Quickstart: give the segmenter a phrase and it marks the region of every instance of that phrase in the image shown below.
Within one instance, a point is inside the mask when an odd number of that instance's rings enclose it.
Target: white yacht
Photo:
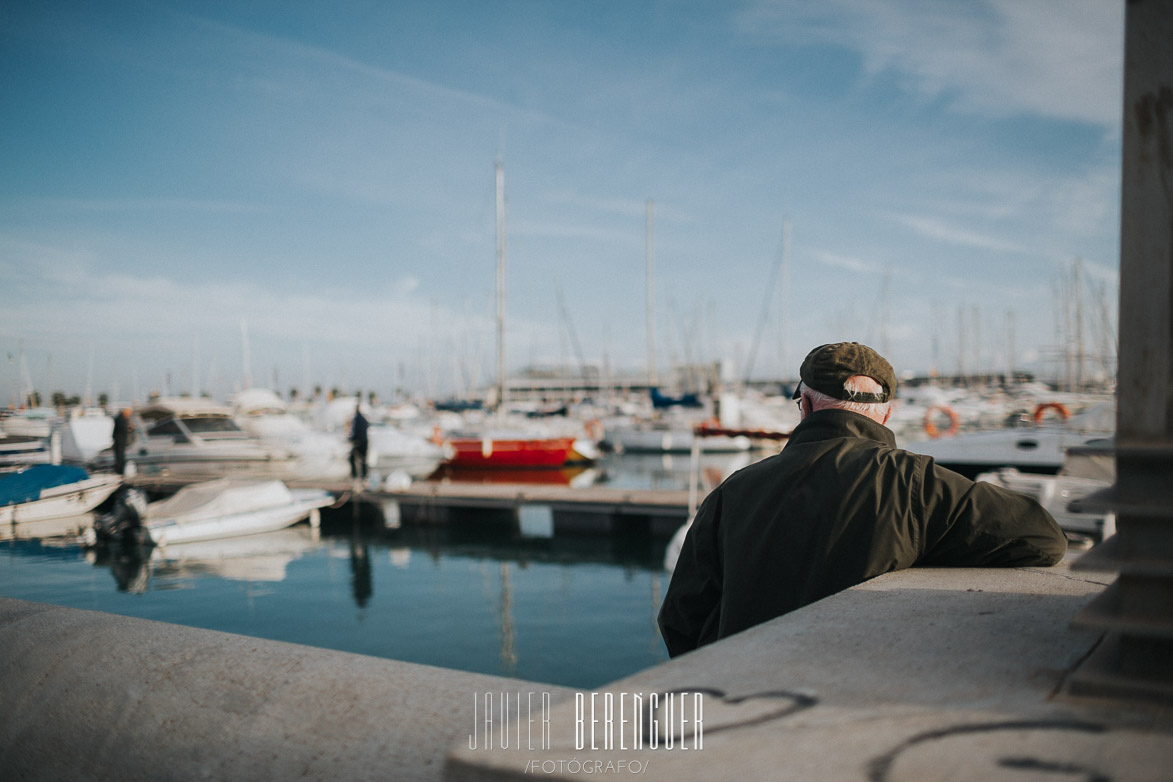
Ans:
[[[403,426],[383,422],[365,403],[360,407],[368,422],[368,468],[382,476],[401,471],[416,479],[425,478],[433,473],[448,455],[443,446],[443,439],[438,428],[432,430],[431,436],[425,436],[417,430],[423,425]],[[357,403],[354,397],[340,397],[329,401],[318,410],[317,425],[325,432],[345,439]]]
[[[303,419],[289,411],[288,405],[274,392],[268,389],[254,388],[239,392],[233,400],[236,421],[244,431],[256,437],[269,446],[288,451],[297,458],[286,477],[310,480],[341,480],[349,475],[349,445],[342,433],[317,431]]]
[[[980,473],[1004,467],[1013,467],[1023,472],[1054,474],[1063,466],[1068,448],[1091,444],[1115,436],[1115,402],[1101,402],[1058,422],[1026,423],[1022,425],[993,430],[959,434],[955,436],[903,444],[908,450],[934,457],[937,463],[971,477]]]
[[[174,477],[186,480],[204,480],[232,476],[287,478],[297,472],[297,456],[286,449],[271,446],[242,430],[234,420],[231,409],[204,398],[159,398],[133,412],[130,440],[126,449],[127,473],[148,477]],[[114,461],[112,449],[105,449],[95,458],[93,465],[100,469],[111,469]]]

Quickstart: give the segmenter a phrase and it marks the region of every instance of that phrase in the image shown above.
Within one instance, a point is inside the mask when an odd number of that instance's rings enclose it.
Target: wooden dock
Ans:
[[[688,519],[689,494],[688,490],[647,490],[597,486],[580,488],[529,484],[494,484],[418,482],[401,491],[360,491],[356,496],[361,501],[372,502],[389,509],[393,505],[393,513],[407,523],[451,523],[474,516],[481,521],[487,511],[518,526],[524,535],[528,529],[546,529],[539,536],[571,534],[602,535],[645,534],[655,538],[669,538]]]
[[[392,500],[404,505],[448,506],[481,509],[510,509],[525,505],[545,505],[556,511],[577,511],[613,515],[644,515],[683,518],[688,512],[688,490],[646,490],[598,486],[580,488],[531,484],[489,484],[416,482],[404,491],[360,492],[360,498],[378,501]]]
[[[668,537],[688,518],[690,491],[628,488],[605,486],[573,487],[569,486],[519,483],[484,483],[449,481],[418,481],[399,491],[356,489],[350,481],[287,481],[290,488],[317,488],[329,491],[344,501],[348,499],[394,509],[394,513],[408,523],[443,523],[470,518],[478,512],[504,514],[515,520],[527,512],[548,512],[557,531],[600,534],[646,529],[655,537]],[[161,493],[177,491],[184,483],[173,478],[137,478],[133,482],[137,487]]]

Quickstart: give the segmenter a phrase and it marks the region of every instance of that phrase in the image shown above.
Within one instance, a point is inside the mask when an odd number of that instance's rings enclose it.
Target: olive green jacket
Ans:
[[[931,457],[897,449],[891,430],[860,414],[838,409],[813,412],[797,426],[783,451],[734,473],[704,500],[687,535],[659,614],[659,626],[672,657],[794,610],[878,575],[919,564],[941,566],[1019,566],[1056,564],[1066,552],[1066,538],[1048,512],[1032,499],[987,483],[977,483],[935,464]]]

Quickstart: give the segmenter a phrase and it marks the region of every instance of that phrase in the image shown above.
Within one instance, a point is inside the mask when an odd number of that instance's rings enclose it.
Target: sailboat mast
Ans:
[[[789,271],[790,263],[791,229],[791,220],[787,217],[783,222],[781,268],[780,312],[779,317],[779,337],[780,369],[779,380],[784,381],[790,371],[786,346],[788,337],[787,328],[790,275]]]
[[[197,334],[193,339],[192,383],[191,394],[193,398],[198,398],[201,396],[199,367],[200,369],[200,362],[199,339]]]
[[[649,386],[657,386],[658,382],[656,369],[654,315],[654,255],[653,232],[653,216],[654,208],[652,199],[648,199],[646,203],[646,273],[647,279],[646,286],[647,305],[648,369],[648,378]]]
[[[243,387],[246,389],[251,388],[252,379],[251,374],[251,360],[247,324],[247,319],[242,318],[240,326],[241,331],[242,349]]]
[[[504,405],[506,401],[505,303],[505,230],[504,222],[505,214],[503,162],[499,154],[495,164],[496,192],[496,253],[497,257],[496,290],[497,342],[497,403],[499,407]]]

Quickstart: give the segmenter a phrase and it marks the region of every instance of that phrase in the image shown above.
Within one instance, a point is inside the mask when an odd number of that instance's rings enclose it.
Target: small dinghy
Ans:
[[[121,483],[121,477],[113,474],[90,475],[84,468],[66,465],[38,464],[0,473],[0,524],[14,524],[72,517],[90,512],[112,494]]]
[[[315,489],[290,489],[280,480],[245,481],[229,479],[219,479],[186,486],[170,498],[146,504],[136,492],[128,492],[113,512],[95,522],[97,536],[118,537],[136,529],[156,546],[243,536],[282,529],[308,518],[315,527],[320,509],[333,503],[333,496],[327,491]]]

